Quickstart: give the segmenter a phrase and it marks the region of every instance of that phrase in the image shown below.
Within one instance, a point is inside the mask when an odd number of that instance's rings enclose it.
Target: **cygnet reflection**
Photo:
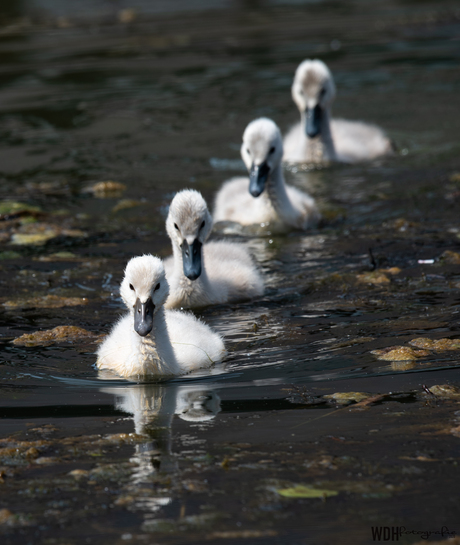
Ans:
[[[174,471],[176,465],[171,446],[172,426],[174,415],[178,415],[182,420],[193,422],[210,422],[220,411],[220,399],[217,393],[211,390],[205,390],[202,385],[146,384],[138,384],[115,388],[101,388],[102,392],[114,395],[116,408],[124,412],[132,414],[136,434],[146,435],[146,443],[136,444],[136,451],[131,461],[136,463],[138,468],[133,475],[132,484],[144,481],[151,473],[159,470],[163,472]]]

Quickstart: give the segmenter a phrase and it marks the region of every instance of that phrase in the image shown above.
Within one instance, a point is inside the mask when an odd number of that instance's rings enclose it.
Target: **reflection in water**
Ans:
[[[139,494],[134,494],[141,485],[145,486],[151,484],[152,476],[162,473],[172,473],[178,468],[171,446],[172,426],[174,415],[178,415],[181,419],[191,422],[208,422],[214,419],[220,410],[220,398],[215,392],[204,390],[202,386],[196,385],[181,385],[142,384],[116,388],[102,388],[102,392],[114,395],[116,408],[133,415],[136,434],[145,435],[145,441],[136,445],[134,454],[130,460],[134,467],[131,480],[125,492],[136,497],[135,506],[151,512],[158,510],[172,501],[170,496],[136,498]]]

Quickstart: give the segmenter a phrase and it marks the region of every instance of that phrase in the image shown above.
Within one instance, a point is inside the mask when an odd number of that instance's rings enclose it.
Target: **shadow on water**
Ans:
[[[459,418],[458,324],[460,280],[458,62],[459,12],[451,2],[286,2],[282,1],[160,2],[31,0],[19,2],[3,1],[0,10],[0,337],[0,417],[0,531],[4,543],[120,543],[155,540],[162,543],[244,542],[259,543],[370,543],[372,527],[403,526],[418,533],[399,536],[402,543],[416,543],[422,530],[460,530],[457,495]],[[295,67],[306,57],[323,58],[332,69],[338,90],[334,116],[371,121],[385,128],[395,144],[394,156],[368,164],[327,167],[285,166],[286,181],[316,196],[324,218],[321,227],[308,233],[278,233],[273,225],[246,231],[234,225],[217,225],[213,237],[226,236],[247,246],[262,270],[268,288],[260,300],[202,309],[197,314],[224,336],[230,356],[220,365],[173,380],[141,385],[98,373],[94,365],[96,345],[124,310],[117,291],[127,259],[149,251],[165,258],[171,251],[164,224],[171,196],[186,186],[201,191],[210,205],[223,180],[245,174],[239,151],[243,128],[256,116],[274,117],[284,133],[298,118],[289,91]],[[85,328],[78,338],[20,341],[18,337],[64,325]],[[96,182],[117,182],[110,190],[95,189]]]

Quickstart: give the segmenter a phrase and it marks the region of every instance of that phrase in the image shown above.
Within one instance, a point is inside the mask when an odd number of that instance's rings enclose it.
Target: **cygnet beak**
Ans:
[[[134,308],[134,328],[137,333],[141,336],[145,336],[150,333],[153,327],[153,315],[155,307],[151,298],[148,298],[146,302],[143,303],[137,298]]]
[[[306,122],[305,130],[308,137],[312,138],[316,136],[320,133],[321,128],[322,114],[322,109],[318,103],[314,108],[308,108],[305,110]]]
[[[181,244],[183,263],[183,268],[184,274],[188,279],[192,280],[196,280],[201,274],[202,265],[201,258],[201,249],[202,243],[196,238],[191,246],[184,238],[182,245]]]
[[[270,168],[265,161],[259,165],[252,164],[250,171],[250,179],[249,190],[250,194],[254,197],[258,197],[264,190],[265,184],[267,180],[270,170]]]

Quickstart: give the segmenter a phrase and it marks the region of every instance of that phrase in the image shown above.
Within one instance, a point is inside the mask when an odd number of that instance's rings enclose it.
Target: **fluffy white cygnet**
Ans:
[[[281,134],[277,126],[272,120],[265,118],[260,118],[251,122],[244,131],[241,155],[249,172],[249,179],[240,177],[231,179],[224,183],[216,197],[213,217],[214,221],[232,221],[245,225],[249,225],[270,222],[279,222],[292,228],[307,229],[318,222],[320,215],[313,198],[294,187],[285,184],[283,174],[281,162],[283,154],[283,146]]]
[[[129,311],[116,325],[98,350],[97,365],[99,369],[109,369],[126,378],[169,376],[180,375],[204,367],[208,367],[222,359],[226,353],[221,337],[205,324],[190,314],[178,311],[164,310],[164,304],[169,294],[169,288],[162,261],[158,258],[150,255],[132,258],[128,263],[120,289],[120,294]]]
[[[335,87],[332,75],[326,65],[320,60],[305,60],[297,67],[292,87],[292,97],[299,109],[302,120],[289,131],[284,140],[284,160],[288,162],[299,162],[316,163],[334,161],[351,163],[373,159],[393,153],[391,142],[382,130],[374,125],[338,119],[331,120],[331,106],[335,96]]]
[[[186,308],[206,306],[206,305],[248,299],[262,295],[264,290],[264,283],[247,250],[241,244],[221,241],[205,243],[212,229],[212,219],[205,201],[200,193],[194,190],[184,190],[176,194],[171,203],[166,223],[166,229],[172,243],[173,255],[165,261],[166,274],[170,287],[170,293],[165,305],[168,308],[182,307]]]

